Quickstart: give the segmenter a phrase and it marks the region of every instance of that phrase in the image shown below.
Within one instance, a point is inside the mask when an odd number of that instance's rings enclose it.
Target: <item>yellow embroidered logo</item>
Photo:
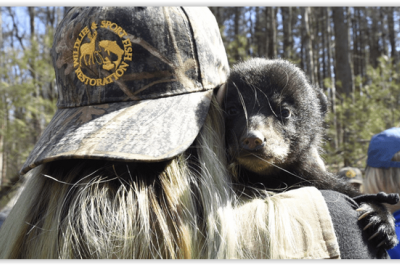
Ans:
[[[79,80],[84,83],[93,86],[102,86],[113,82],[119,79],[126,71],[129,65],[126,61],[132,61],[132,45],[130,39],[123,39],[127,34],[124,29],[123,29],[115,23],[108,21],[101,21],[101,25],[100,28],[108,29],[118,35],[121,40],[123,47],[122,49],[116,40],[97,40],[97,24],[93,22],[90,29],[86,26],[80,33],[74,44],[73,53],[73,57],[75,72]],[[82,69],[83,66],[90,67],[96,64],[110,74],[105,77],[101,78],[88,77],[86,74],[93,73],[93,71],[85,72]],[[86,36],[91,41],[89,42],[82,43]]]
[[[356,175],[356,173],[352,170],[348,170],[346,173],[346,177],[350,178],[354,178]]]

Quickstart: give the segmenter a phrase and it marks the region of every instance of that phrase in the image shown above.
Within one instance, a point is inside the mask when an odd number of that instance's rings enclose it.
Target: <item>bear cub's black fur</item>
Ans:
[[[323,123],[328,107],[327,100],[322,90],[311,85],[302,70],[285,60],[271,60],[256,58],[235,65],[232,69],[226,85],[223,103],[223,107],[225,111],[225,132],[228,158],[232,175],[245,185],[275,191],[279,191],[306,186],[314,186],[319,189],[325,189],[334,190],[345,194],[353,198],[361,194],[335,175],[326,171],[325,166],[320,156],[320,145],[324,132]],[[384,248],[389,249],[398,243],[395,233],[393,220],[384,205],[372,200],[363,202],[369,211],[372,205],[375,210],[366,218],[371,223],[374,231],[381,231],[379,236],[375,238],[377,245],[381,244]]]

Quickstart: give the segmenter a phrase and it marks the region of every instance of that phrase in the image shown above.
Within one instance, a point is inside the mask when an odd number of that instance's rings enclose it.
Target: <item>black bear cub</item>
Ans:
[[[217,93],[223,104],[226,116],[225,133],[228,159],[232,175],[247,186],[262,188],[273,191],[281,191],[304,186],[314,186],[319,189],[334,190],[355,198],[361,194],[346,183],[327,171],[320,156],[320,144],[324,133],[323,122],[327,107],[327,99],[323,92],[318,88],[311,86],[302,70],[285,60],[269,60],[257,58],[234,65],[227,83],[223,89],[225,93]],[[390,250],[397,242],[392,217],[383,205],[370,197],[364,195],[365,201],[358,201],[363,206],[360,210],[363,215],[374,231],[379,231],[379,236],[375,236],[376,244]],[[398,200],[398,196],[387,196],[383,193],[383,201],[391,203]]]

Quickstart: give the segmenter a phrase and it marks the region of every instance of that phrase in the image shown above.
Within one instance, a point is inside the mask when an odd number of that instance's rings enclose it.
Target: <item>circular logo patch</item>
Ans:
[[[356,175],[356,173],[352,170],[351,169],[349,170],[345,173],[346,177],[350,178],[354,178]]]
[[[100,28],[108,29],[117,35],[122,40],[120,41],[104,39],[99,40],[97,31],[98,25],[94,22],[93,22],[90,29],[86,26],[80,33],[74,44],[73,57],[75,72],[79,80],[87,85],[94,86],[103,86],[117,80],[122,77],[129,66],[129,62],[132,61],[132,45],[130,39],[123,39],[123,37],[127,35],[126,31],[115,23],[108,21],[101,21]],[[96,64],[102,69],[110,74],[105,77],[99,78],[95,76],[93,72],[87,71],[83,71],[83,67],[90,67]],[[90,42],[83,42],[86,36]]]

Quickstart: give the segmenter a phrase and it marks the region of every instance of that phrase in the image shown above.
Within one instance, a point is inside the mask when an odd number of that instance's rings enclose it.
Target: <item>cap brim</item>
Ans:
[[[63,159],[103,159],[121,161],[161,161],[169,159],[185,151],[194,141],[205,121],[211,100],[212,90],[199,92],[148,100],[113,103],[73,108],[59,109],[56,113],[39,140],[19,173],[24,174],[33,168],[43,163]]]
[[[356,180],[358,179],[354,180],[349,180],[348,183],[357,183],[361,184],[364,183],[360,180]]]

